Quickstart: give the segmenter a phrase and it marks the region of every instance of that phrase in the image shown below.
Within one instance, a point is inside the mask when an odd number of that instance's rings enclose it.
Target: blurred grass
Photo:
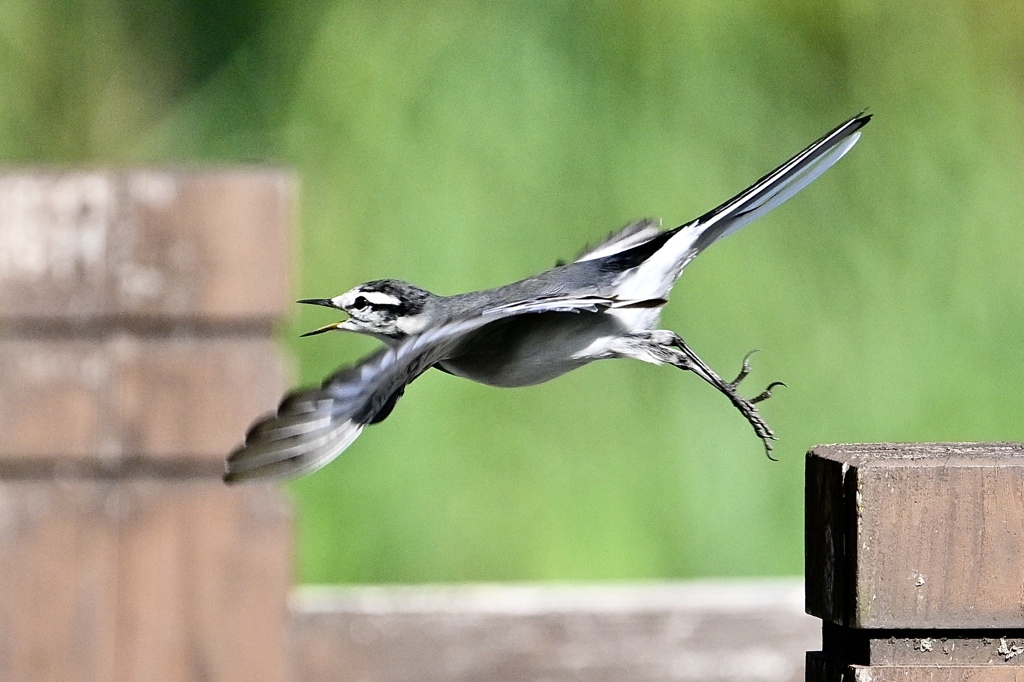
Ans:
[[[789,204],[702,256],[686,273],[663,320],[724,374],[732,374],[746,350],[760,346],[749,390],[778,378],[789,383],[763,410],[780,437],[777,464],[766,461],[757,440],[727,402],[692,376],[636,363],[598,363],[544,386],[501,392],[432,372],[413,385],[391,419],[365,433],[337,463],[291,486],[299,505],[301,578],[313,582],[627,578],[796,573],[802,569],[802,453],[815,442],[1021,439],[1024,270],[1019,220],[1024,204],[1024,14],[1016,3],[929,3],[463,2],[213,3],[0,0],[0,153],[9,163],[60,162],[278,161],[294,165],[302,180],[296,297],[335,295],[366,279],[394,275],[444,294],[496,285],[540,271],[635,217],[655,215],[677,225],[727,198],[843,119],[867,106],[877,115],[850,156]],[[323,311],[298,310],[283,339],[298,356],[301,381],[311,382],[372,348],[373,342],[340,335],[297,341],[296,333],[328,321]]]

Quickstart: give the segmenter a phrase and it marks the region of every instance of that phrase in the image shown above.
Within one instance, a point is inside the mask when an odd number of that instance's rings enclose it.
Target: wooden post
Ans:
[[[937,444],[822,445],[808,452],[806,474],[806,612],[823,620],[822,651],[807,654],[808,681],[860,680],[876,682],[930,680],[1024,680],[1024,447],[1020,444]]]
[[[227,489],[220,481],[223,459],[256,414],[272,408],[285,385],[285,367],[273,341],[273,327],[287,306],[291,178],[274,170],[151,172],[36,172],[0,175],[0,680],[104,681],[283,680],[286,674],[285,636],[290,569],[290,520],[287,505],[273,490],[257,487]]]

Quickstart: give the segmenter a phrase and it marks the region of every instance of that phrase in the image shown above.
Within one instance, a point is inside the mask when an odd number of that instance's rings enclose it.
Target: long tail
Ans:
[[[714,242],[736,231],[775,208],[799,192],[832,166],[850,150],[860,137],[859,130],[871,120],[871,114],[861,113],[838,126],[783,164],[734,197],[690,222],[662,233],[648,241],[615,255],[610,258],[635,259],[639,266],[626,285],[637,290],[621,291],[623,295],[638,297],[664,296],[686,264]]]

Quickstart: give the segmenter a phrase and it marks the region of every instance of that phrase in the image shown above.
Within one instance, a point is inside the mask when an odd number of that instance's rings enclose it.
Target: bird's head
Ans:
[[[428,304],[434,295],[409,283],[391,279],[385,279],[364,283],[338,296],[328,299],[305,299],[297,302],[338,309],[348,314],[348,319],[318,328],[302,335],[308,336],[334,330],[349,331],[371,336],[392,344],[401,341],[407,336],[421,332],[426,326]]]

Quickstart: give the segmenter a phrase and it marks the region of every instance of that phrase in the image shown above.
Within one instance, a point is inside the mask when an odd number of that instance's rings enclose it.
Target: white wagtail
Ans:
[[[737,386],[749,374],[749,353],[734,381],[723,381],[674,332],[657,328],[662,307],[685,266],[708,246],[785,202],[839,160],[855,143],[871,115],[861,114],[843,123],[741,193],[691,222],[663,232],[656,220],[637,220],[569,262],[524,280],[493,289],[443,297],[396,279],[366,282],[334,298],[298,301],[344,311],[349,317],[303,335],[341,330],[370,335],[386,345],[352,366],[337,371],[319,387],[286,395],[275,415],[266,416],[248,431],[244,444],[227,458],[225,480],[230,483],[258,479],[282,479],[318,470],[343,452],[367,425],[380,422],[390,414],[407,385],[431,367],[487,385],[514,388],[542,383],[601,358],[630,358],[692,371],[726,396],[750,424],[770,455],[774,435],[754,405],[770,396],[776,381],[751,400],[738,395]]]

